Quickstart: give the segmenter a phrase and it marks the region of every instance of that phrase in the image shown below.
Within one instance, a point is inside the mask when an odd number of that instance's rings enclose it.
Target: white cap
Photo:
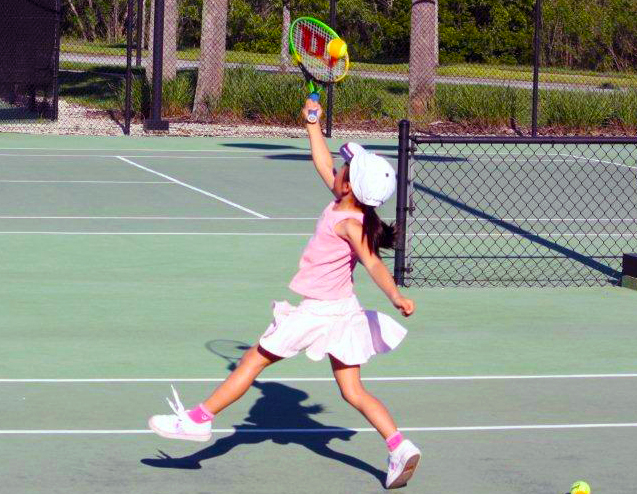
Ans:
[[[376,207],[381,205],[389,199],[396,189],[396,173],[387,160],[373,153],[367,151],[361,146],[355,143],[347,143],[341,147],[339,152],[344,159],[350,163],[350,181],[354,195],[363,204]]]

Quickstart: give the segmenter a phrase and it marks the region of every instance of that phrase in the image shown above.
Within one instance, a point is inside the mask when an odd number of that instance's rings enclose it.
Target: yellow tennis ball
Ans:
[[[571,486],[571,490],[570,493],[573,494],[590,494],[591,490],[590,491],[590,486],[584,481],[577,481]]]
[[[338,38],[333,38],[328,44],[327,48],[329,53],[332,58],[338,59],[342,58],[346,55],[347,51],[347,45],[342,39]]]

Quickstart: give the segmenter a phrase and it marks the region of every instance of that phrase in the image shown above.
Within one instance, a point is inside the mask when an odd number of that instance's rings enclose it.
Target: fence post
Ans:
[[[56,10],[55,15],[55,43],[53,64],[54,78],[53,76],[52,99],[52,105],[50,115],[52,121],[58,121],[59,103],[59,65],[60,53],[61,31],[62,5],[60,0],[56,0],[55,7]]]
[[[327,101],[326,124],[326,137],[330,138],[332,134],[333,110],[333,84],[330,84],[327,89]],[[330,0],[330,27],[335,30],[336,20],[336,0]]]
[[[132,27],[134,7],[133,0],[128,0],[127,5],[127,16],[126,25],[127,43],[126,68],[125,91],[125,111],[124,120],[125,118],[124,131],[124,135],[130,135],[131,111],[132,70],[132,45],[133,41],[132,32]]]
[[[398,168],[397,173],[397,191],[396,214],[396,234],[394,276],[395,283],[400,286],[405,286],[404,277],[405,273],[406,241],[406,228],[408,204],[407,191],[408,191],[409,161],[409,132],[410,124],[408,120],[401,120],[399,124]]]
[[[152,83],[153,87],[152,96],[152,103],[151,118],[144,120],[144,130],[160,130],[167,131],[169,128],[169,122],[161,120],[162,96],[163,46],[164,18],[164,0],[155,0],[154,19],[153,46],[153,72]]]
[[[536,0],[535,11],[534,49],[534,61],[533,84],[532,120],[532,136],[537,137],[538,117],[539,93],[539,67],[540,61],[542,13],[542,0]]]
[[[141,67],[143,44],[143,39],[142,39],[144,20],[144,0],[137,0],[136,32],[136,66]]]

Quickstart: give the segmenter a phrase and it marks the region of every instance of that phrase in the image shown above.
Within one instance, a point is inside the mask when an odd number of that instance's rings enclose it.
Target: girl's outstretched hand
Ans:
[[[400,296],[393,300],[394,306],[400,310],[403,316],[408,317],[414,312],[415,308],[415,303],[410,299]]]
[[[305,104],[302,110],[302,115],[305,121],[308,122],[308,115],[310,110],[317,110],[317,116],[319,120],[322,114],[322,107],[319,103],[308,98],[306,99]]]

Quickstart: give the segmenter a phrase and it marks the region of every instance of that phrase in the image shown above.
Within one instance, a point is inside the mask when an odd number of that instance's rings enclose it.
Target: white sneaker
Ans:
[[[157,434],[163,437],[175,439],[180,439],[203,442],[210,440],[212,436],[211,429],[211,420],[200,424],[193,421],[189,416],[182,404],[174,387],[171,385],[175,401],[175,404],[167,398],[168,403],[175,413],[171,415],[155,415],[150,418],[148,422],[150,428]]]
[[[421,455],[420,451],[411,441],[404,439],[396,449],[388,455],[388,471],[385,485],[387,489],[390,489],[404,486],[412,476],[418,465]]]

